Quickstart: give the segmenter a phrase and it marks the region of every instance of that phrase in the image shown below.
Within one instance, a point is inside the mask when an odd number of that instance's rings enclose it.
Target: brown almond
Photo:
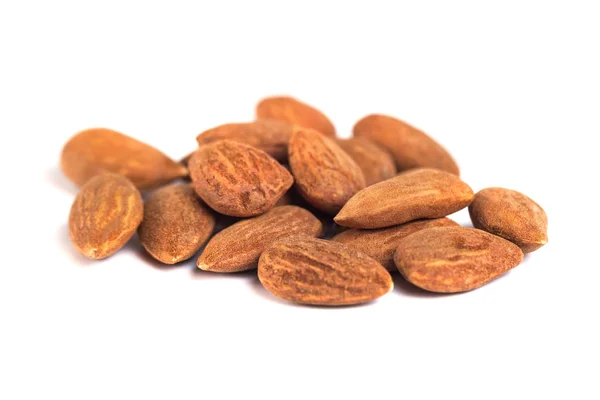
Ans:
[[[393,271],[397,270],[394,260],[394,253],[400,241],[407,236],[418,231],[434,227],[447,226],[458,226],[457,223],[447,218],[438,218],[440,219],[420,220],[411,222],[401,225],[386,228],[370,230],[362,229],[349,229],[338,234],[330,240],[345,244],[360,251],[376,260],[388,270]]]
[[[195,152],[190,161],[189,167],[193,185],[197,193],[212,209],[229,216],[246,217],[259,215],[271,209],[280,198],[293,184],[293,176],[273,158],[261,150],[238,142],[227,140],[221,140],[201,147]]]
[[[335,128],[329,119],[320,111],[310,106],[291,97],[283,96],[266,98],[259,102],[256,109],[257,119],[267,119],[283,121],[292,124],[307,128],[314,129],[327,136],[335,137]]]
[[[512,190],[501,188],[486,188],[476,194],[469,208],[471,219],[475,227],[504,238],[516,244],[526,253],[533,252],[547,243],[548,239],[547,233],[548,221],[546,213],[536,202],[522,193]]]
[[[125,245],[129,239],[133,236],[143,218],[143,203],[140,193],[128,179],[118,174],[107,173],[94,177],[82,186],[71,208],[69,218],[69,234],[72,242],[80,253],[91,259],[103,259],[113,254]]]
[[[294,236],[276,242],[261,255],[258,268],[258,276],[263,286],[274,295],[283,299],[302,304],[323,305],[329,306],[358,304],[374,300],[392,290],[393,283],[389,272],[373,259],[362,253],[343,244],[314,238]]]
[[[208,243],[197,261],[198,268],[209,271],[218,272],[237,272],[256,268],[261,253],[274,242],[285,237],[302,234],[309,236],[319,236],[322,231],[322,226],[320,221],[308,211],[296,206],[283,206],[274,208],[261,216],[238,222],[218,233]]]
[[[189,161],[193,155],[195,151],[195,150],[188,154],[179,161],[179,165],[180,164],[187,168],[189,164]]]
[[[411,283],[428,291],[444,293],[452,293],[468,291],[479,287],[498,277],[520,264],[523,259],[523,253],[519,247],[508,241],[499,237],[477,229],[460,227],[438,227],[422,230],[412,234],[400,241],[394,257],[395,262],[401,274]]]
[[[144,216],[138,231],[141,243],[150,255],[156,259],[166,264],[174,264],[188,259],[194,255],[212,234],[215,226],[215,217],[210,209],[204,205],[190,185],[178,184],[164,187],[152,192],[144,204]]]
[[[369,139],[361,137],[346,139],[337,139],[337,144],[355,161],[362,171],[365,177],[366,185],[367,186],[389,179],[395,176],[397,172],[394,160],[388,151],[387,151]]]
[[[146,190],[163,185],[178,178],[186,176],[188,172],[185,167],[174,161],[158,150],[133,138],[112,130],[103,128],[95,128],[82,131],[71,138],[64,146],[61,157],[61,167],[64,174],[77,185],[82,185],[96,175],[107,172],[117,173],[126,177],[140,190]]]
[[[365,180],[362,171],[349,155],[345,152],[331,139],[312,129],[298,128],[292,135],[289,145],[289,160],[292,172],[296,180],[296,186],[299,193],[312,205],[320,210],[330,214],[336,214],[354,194],[365,187]]]
[[[370,229],[381,228],[405,223],[414,220],[426,218],[430,219],[443,217],[467,207],[471,202],[474,195],[472,189],[455,175],[443,171],[432,169],[415,169],[401,174],[391,179],[373,185],[362,190],[350,199],[334,219],[339,225],[355,228]]]
[[[354,136],[368,138],[378,143],[390,152],[394,158],[399,171],[417,168],[436,168],[459,176],[459,169],[456,163],[447,151],[438,143],[424,132],[398,119],[383,115],[374,114],[366,117],[357,122],[353,129]]]

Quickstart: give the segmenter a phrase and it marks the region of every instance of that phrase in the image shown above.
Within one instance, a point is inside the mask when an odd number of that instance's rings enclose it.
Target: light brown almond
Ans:
[[[389,179],[395,176],[397,171],[393,158],[387,151],[369,139],[361,137],[346,139],[337,139],[337,144],[355,161],[362,171],[365,177],[366,185],[367,186]]]
[[[335,128],[329,119],[320,111],[294,98],[285,96],[279,96],[266,98],[259,102],[256,109],[257,119],[269,119],[282,121],[299,126],[316,130],[327,136],[335,137]]]

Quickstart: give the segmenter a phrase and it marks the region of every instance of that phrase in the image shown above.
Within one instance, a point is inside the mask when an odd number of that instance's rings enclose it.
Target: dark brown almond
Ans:
[[[195,150],[188,154],[183,158],[179,161],[179,165],[180,164],[187,168],[189,163],[189,161],[193,155],[195,151]]]
[[[283,299],[302,304],[323,305],[333,306],[338,305],[349,305],[363,303],[376,299],[392,290],[393,283],[389,272],[373,259],[362,253],[343,244],[314,238],[294,236],[276,242],[261,255],[258,268],[258,276],[263,286],[274,295]]]
[[[346,139],[338,139],[336,142],[357,164],[363,172],[367,186],[389,179],[395,176],[397,171],[393,158],[388,152],[368,138],[360,137]]]
[[[329,119],[320,111],[310,106],[291,97],[280,96],[266,98],[259,102],[256,109],[257,119],[269,119],[282,121],[299,126],[316,130],[327,136],[335,137],[335,128]]]

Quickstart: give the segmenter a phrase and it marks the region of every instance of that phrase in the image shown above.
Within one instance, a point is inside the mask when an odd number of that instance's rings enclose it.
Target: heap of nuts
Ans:
[[[62,151],[61,166],[65,175],[81,188],[70,210],[69,235],[78,252],[92,259],[103,259],[115,253],[137,233],[146,252],[162,263],[175,264],[191,258],[201,250],[196,265],[204,271],[227,273],[257,269],[260,282],[271,294],[296,303],[320,305],[349,305],[371,301],[389,292],[394,285],[389,271],[398,270],[406,280],[426,291],[445,293],[463,292],[478,288],[520,264],[524,256],[547,243],[547,215],[535,201],[517,191],[501,188],[486,188],[475,194],[459,177],[459,168],[447,151],[424,132],[398,119],[382,115],[368,115],[355,124],[352,139],[337,139],[334,126],[322,112],[291,97],[273,97],[262,100],[256,108],[256,122],[222,124],[197,136],[198,149],[178,163],[156,149],[113,130],[99,128],[82,131],[69,140]],[[462,227],[445,216],[468,207],[474,228]]]

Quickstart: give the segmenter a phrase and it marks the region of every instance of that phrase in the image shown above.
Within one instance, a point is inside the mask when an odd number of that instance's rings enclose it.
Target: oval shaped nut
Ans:
[[[286,122],[274,120],[259,120],[254,122],[244,123],[232,123],[219,126],[208,130],[198,135],[197,141],[200,146],[211,143],[218,140],[231,140],[249,145],[265,152],[276,159],[282,161],[287,160],[288,147],[288,143],[294,128],[293,125]]]
[[[289,145],[289,160],[291,169],[296,181],[297,190],[309,203],[320,210],[330,214],[336,214],[354,194],[365,187],[365,181],[364,176],[360,168],[347,153],[342,150],[334,141],[311,129],[298,128],[292,135]]]
[[[486,188],[476,194],[473,201],[469,207],[470,214],[474,227],[504,238],[516,244],[526,253],[533,252],[547,243],[548,239],[547,233],[548,221],[546,213],[536,202],[522,193],[512,190],[501,188]]]
[[[394,261],[400,272],[409,282],[423,289],[434,292],[451,293],[468,291],[479,287],[498,277],[521,263],[524,256],[519,247],[508,241],[499,237],[477,229],[461,227],[438,227],[423,230],[412,234],[401,240],[396,250]]]
[[[258,120],[267,119],[283,121],[292,124],[307,128],[314,129],[327,136],[335,137],[335,128],[329,119],[320,111],[294,98],[285,96],[278,96],[266,98],[259,102],[256,109],[256,115]]]
[[[257,268],[259,258],[262,252],[274,242],[285,237],[296,235],[319,236],[322,232],[322,224],[316,217],[306,210],[296,206],[279,206],[258,217],[238,222],[220,232],[210,240],[197,261],[198,268],[209,271],[218,272],[237,272]]]
[[[361,137],[347,139],[339,139],[335,142],[355,161],[362,171],[365,177],[366,185],[367,186],[389,179],[395,176],[397,172],[395,164],[393,159],[390,153],[369,139]]]
[[[129,239],[133,236],[143,218],[143,203],[140,193],[128,179],[120,175],[107,173],[94,177],[82,186],[71,208],[69,218],[69,234],[72,242],[80,253],[91,259],[103,259],[113,254],[125,245]]]
[[[414,220],[426,218],[430,219],[443,217],[467,207],[471,202],[474,195],[472,189],[455,175],[443,171],[432,169],[416,169],[402,173],[391,179],[373,185],[362,190],[350,199],[333,220],[340,225],[353,228],[372,229],[398,225]]]
[[[64,174],[77,185],[82,185],[94,176],[107,172],[117,173],[126,177],[140,190],[145,190],[163,185],[178,178],[188,176],[188,171],[184,166],[174,161],[158,150],[133,138],[112,130],[103,128],[95,128],[82,131],[71,138],[64,146],[61,157],[61,167]]]
[[[290,188],[294,181],[292,175],[274,159],[263,151],[244,144],[228,140],[221,140],[199,148],[190,159],[189,167],[193,185],[199,196],[213,209],[222,214],[239,217],[246,217],[259,215],[272,208],[284,193]]]
[[[360,304],[371,301],[391,291],[394,286],[389,272],[373,259],[358,251],[342,244],[314,238],[294,236],[276,242],[261,255],[258,268],[258,276],[263,286],[270,292],[276,296],[294,303],[331,306]]]
[[[422,220],[415,221],[400,225],[387,228],[370,230],[362,229],[349,229],[338,234],[330,240],[341,243],[356,249],[373,258],[388,270],[393,271],[397,270],[394,260],[394,253],[400,241],[407,236],[418,231],[434,227],[447,226],[458,226],[457,223],[447,218],[438,218],[440,219]]]
[[[369,138],[388,150],[394,158],[399,171],[417,168],[436,168],[459,176],[459,169],[456,163],[447,151],[433,139],[422,131],[398,119],[384,115],[374,114],[365,117],[357,122],[353,129],[354,136]]]
[[[174,264],[188,259],[194,255],[212,234],[215,226],[215,217],[210,209],[202,203],[191,186],[182,184],[178,184],[161,188],[151,193],[149,197],[145,200],[143,220],[138,230],[141,243],[150,255],[160,262],[167,264]]]

